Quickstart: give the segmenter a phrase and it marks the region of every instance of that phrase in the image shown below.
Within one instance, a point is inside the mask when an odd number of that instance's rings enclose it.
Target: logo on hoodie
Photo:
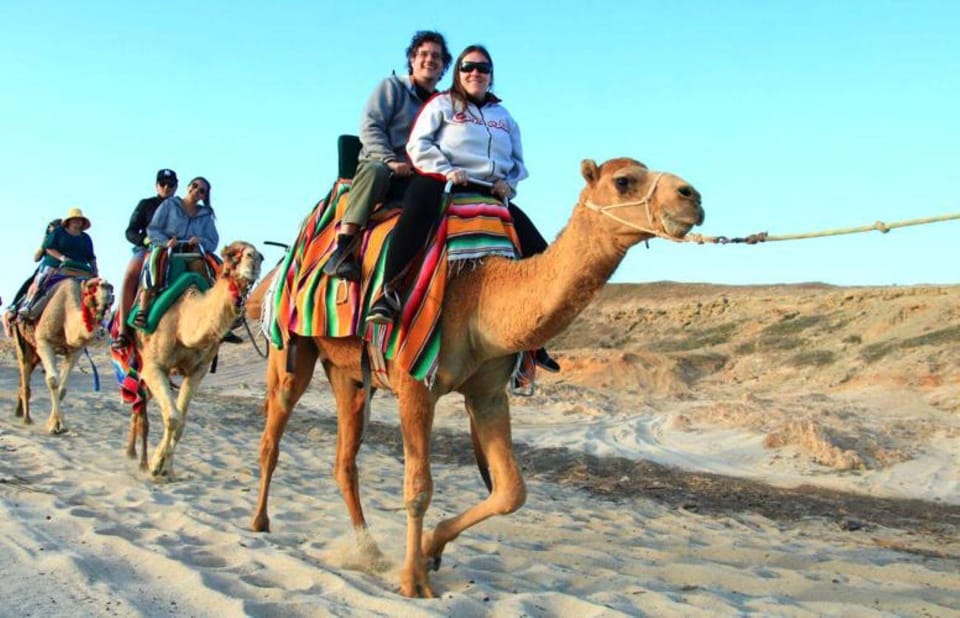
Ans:
[[[485,121],[462,111],[454,114],[452,121],[455,123],[468,123],[485,126],[491,129],[497,129],[509,133],[507,123],[503,120],[491,120]]]

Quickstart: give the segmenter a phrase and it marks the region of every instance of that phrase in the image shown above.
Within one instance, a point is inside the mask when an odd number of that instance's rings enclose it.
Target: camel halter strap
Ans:
[[[638,231],[651,234],[657,237],[664,238],[676,241],[676,239],[660,231],[647,228],[624,219],[610,212],[611,210],[619,208],[635,206],[644,206],[646,211],[647,219],[652,222],[653,218],[650,208],[650,201],[664,173],[660,172],[656,176],[647,194],[640,200],[626,202],[622,202],[606,205],[598,205],[587,199],[583,205],[587,208],[612,219],[620,223]]]

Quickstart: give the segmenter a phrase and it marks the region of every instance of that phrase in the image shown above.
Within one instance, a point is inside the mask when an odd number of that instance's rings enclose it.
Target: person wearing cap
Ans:
[[[133,246],[133,253],[124,275],[116,318],[119,324],[119,334],[113,345],[118,348],[127,347],[132,334],[126,320],[135,298],[145,254],[149,246],[147,230],[154,214],[164,200],[174,195],[178,186],[178,179],[175,171],[164,167],[156,173],[156,195],[140,200],[133,211],[125,234],[127,239]]]
[[[43,244],[44,254],[33,282],[18,311],[20,315],[29,314],[34,296],[42,287],[49,274],[69,262],[71,267],[89,272],[91,276],[97,276],[98,271],[96,258],[91,237],[85,232],[92,225],[80,208],[70,208],[61,225],[48,234]]]
[[[214,211],[211,205],[211,185],[206,178],[198,176],[191,180],[184,197],[172,196],[164,200],[156,210],[147,228],[150,248],[144,259],[138,305],[138,311],[134,319],[134,325],[140,328],[145,326],[150,307],[162,283],[160,261],[165,249],[175,249],[179,246],[197,250],[201,247],[207,254],[214,254],[219,240]]]
[[[417,31],[406,51],[407,65],[410,74],[405,76],[392,75],[381,81],[370,96],[362,112],[359,138],[362,146],[346,209],[340,224],[335,251],[322,268],[326,274],[354,281],[359,281],[361,269],[354,255],[357,233],[366,226],[373,208],[391,195],[402,196],[406,186],[412,176],[412,167],[405,149],[412,125],[424,103],[435,93],[437,84],[453,60],[441,33],[433,31]]]

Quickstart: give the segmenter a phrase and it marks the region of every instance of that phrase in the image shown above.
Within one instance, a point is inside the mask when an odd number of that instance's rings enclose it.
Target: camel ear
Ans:
[[[598,180],[600,176],[600,171],[594,160],[586,159],[581,162],[581,172],[588,185],[592,187]]]

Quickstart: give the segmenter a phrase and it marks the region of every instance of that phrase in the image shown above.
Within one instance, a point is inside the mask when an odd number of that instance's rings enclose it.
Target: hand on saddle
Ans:
[[[469,180],[466,170],[456,168],[446,173],[446,179],[450,182],[460,185],[466,185]]]
[[[165,247],[172,249],[179,247],[184,249],[199,246],[200,242],[199,238],[195,236],[186,239],[170,238],[166,243]]]
[[[387,163],[387,165],[395,176],[403,178],[404,177],[408,177],[412,175],[412,167],[409,163],[402,161],[391,161]]]
[[[509,184],[503,180],[498,180],[493,185],[491,192],[497,198],[504,201],[512,194],[512,190]]]

